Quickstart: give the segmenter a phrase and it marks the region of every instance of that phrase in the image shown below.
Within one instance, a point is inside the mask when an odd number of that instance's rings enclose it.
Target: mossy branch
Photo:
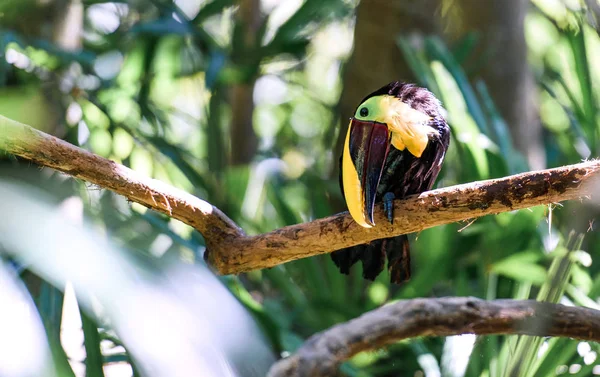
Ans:
[[[439,225],[546,204],[588,197],[599,190],[600,161],[590,161],[558,168],[524,173],[503,178],[469,183],[426,192],[394,203],[394,225],[388,224],[381,206],[376,207],[375,220],[377,226],[369,229],[358,226],[346,212],[306,223],[285,227],[264,234],[249,236],[222,212],[209,203],[161,182],[141,175],[126,167],[101,157],[23,124],[0,116],[0,149],[43,166],[49,167],[113,191],[147,207],[166,214],[195,228],[204,236],[207,244],[206,260],[220,274],[231,274],[271,267],[297,259],[324,253],[382,238],[419,231]]]

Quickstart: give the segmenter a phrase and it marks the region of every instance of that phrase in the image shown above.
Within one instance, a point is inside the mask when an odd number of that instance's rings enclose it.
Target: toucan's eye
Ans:
[[[364,107],[361,108],[359,113],[361,117],[367,117],[369,114],[368,108]]]

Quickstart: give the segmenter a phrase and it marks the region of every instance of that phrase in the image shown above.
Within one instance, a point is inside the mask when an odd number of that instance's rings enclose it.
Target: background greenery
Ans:
[[[599,308],[600,270],[593,260],[600,252],[594,208],[576,203],[525,210],[427,230],[412,238],[414,278],[405,286],[390,286],[385,272],[374,283],[364,282],[357,266],[348,277],[339,274],[327,255],[238,276],[214,277],[203,264],[203,237],[184,225],[117,196],[6,155],[0,164],[0,211],[5,215],[0,225],[0,303],[4,303],[0,323],[8,336],[0,339],[0,376],[86,375],[200,375],[263,376],[275,358],[292,352],[310,335],[396,299],[453,295],[498,298],[534,298]],[[354,78],[342,75],[352,50],[357,3],[347,0],[264,1],[198,0],[59,1],[5,0],[0,5],[0,114],[28,123],[84,148],[210,201],[252,234],[322,217],[344,209],[338,186],[336,140],[349,114],[339,112],[339,96]],[[524,24],[528,62],[539,104],[544,165],[554,167],[598,156],[600,149],[598,106],[600,44],[593,2],[537,0],[527,4]],[[532,161],[518,145],[494,100],[511,93],[490,91],[479,71],[490,62],[472,57],[486,43],[471,32],[452,42],[442,35],[420,32],[394,35],[394,50],[381,50],[363,70],[377,70],[377,60],[398,54],[408,66],[406,76],[433,91],[443,102],[454,135],[438,187],[530,170]],[[463,336],[405,341],[376,352],[359,354],[341,367],[343,374],[352,376],[539,376],[600,374],[597,359],[598,345],[563,339]],[[452,14],[458,3],[445,1],[430,13]],[[372,90],[401,77],[390,77],[384,82],[367,82]],[[87,231],[76,226],[84,217]]]

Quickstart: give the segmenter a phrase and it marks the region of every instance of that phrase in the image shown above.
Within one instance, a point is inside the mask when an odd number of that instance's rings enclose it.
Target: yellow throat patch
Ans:
[[[387,124],[392,135],[391,142],[394,147],[399,150],[409,149],[407,150],[416,157],[420,157],[427,146],[430,135],[436,134],[439,132],[427,124],[432,118],[424,113],[413,108],[395,97],[387,95],[383,95],[370,98],[358,107],[355,117],[362,120],[370,120]],[[360,116],[361,109],[365,107],[368,109],[368,116]]]

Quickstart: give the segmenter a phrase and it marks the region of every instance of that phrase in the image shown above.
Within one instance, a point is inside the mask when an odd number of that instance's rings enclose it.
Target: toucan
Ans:
[[[388,221],[393,222],[393,200],[420,193],[431,189],[439,173],[450,142],[450,129],[443,116],[444,111],[439,100],[428,90],[412,84],[394,81],[368,95],[361,102],[350,121],[340,161],[340,187],[350,214],[356,223],[367,228],[375,226],[373,216],[374,204],[382,202]],[[334,262],[343,274],[349,274],[350,268],[359,260],[363,261],[363,278],[373,281],[383,270],[387,258],[389,275],[392,283],[399,284],[410,279],[411,274],[409,241],[406,235],[382,239],[336,251],[331,254]]]

